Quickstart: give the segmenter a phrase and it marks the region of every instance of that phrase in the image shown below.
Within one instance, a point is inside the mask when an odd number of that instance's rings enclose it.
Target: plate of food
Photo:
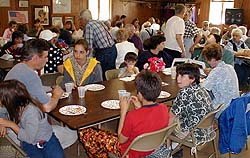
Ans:
[[[92,91],[99,91],[105,89],[105,86],[100,84],[89,84],[84,87],[87,87],[87,90]]]
[[[101,103],[102,108],[103,107],[109,109],[120,109],[119,100],[107,100]]]
[[[157,97],[160,99],[167,98],[171,96],[171,94],[170,93],[165,91],[161,91],[159,96]]]
[[[64,92],[61,97],[60,99],[63,99],[69,97],[69,93],[65,92]],[[47,93],[47,95],[51,97],[52,95],[52,93]]]
[[[66,105],[68,106],[61,107],[59,110],[60,113],[64,115],[68,115],[72,116],[84,114],[85,113],[87,109],[83,106],[77,105]]]

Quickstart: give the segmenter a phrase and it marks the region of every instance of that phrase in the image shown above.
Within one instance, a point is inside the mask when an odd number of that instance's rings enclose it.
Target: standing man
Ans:
[[[49,113],[51,111],[56,107],[59,100],[63,92],[63,90],[57,85],[53,90],[51,98],[47,95],[44,89],[40,78],[35,71],[37,70],[41,70],[45,65],[48,60],[48,54],[49,46],[47,42],[43,39],[33,39],[26,42],[22,54],[22,62],[14,66],[8,73],[4,79],[7,80],[15,79],[23,83],[26,87],[30,95],[44,106],[45,112]],[[53,131],[58,139],[63,148],[64,149],[68,147],[74,143],[77,139],[77,132],[69,129],[69,128],[56,125],[52,125]]]
[[[183,42],[183,37],[185,30],[185,24],[183,19],[186,11],[186,7],[182,4],[179,4],[175,6],[175,15],[170,18],[167,22],[166,24],[166,28],[164,32],[166,39],[165,45],[166,47],[164,50],[174,58],[186,57],[185,56],[185,50]]]
[[[185,13],[184,17],[185,27],[184,40],[184,44],[186,55],[185,57],[190,59],[194,51],[195,46],[198,44],[202,37],[200,32],[196,25],[192,20],[191,22],[192,10],[190,9]],[[195,37],[195,42],[193,42],[194,40]]]
[[[82,10],[80,13],[80,25],[81,25],[86,28],[85,29],[85,38],[88,42],[90,51],[90,55],[93,55],[100,63],[102,68],[103,74],[104,79],[106,70],[115,69],[115,63],[117,55],[117,49],[116,51],[115,43],[106,25],[102,22],[98,20],[92,20],[92,16],[90,11],[86,9],[87,10]]]

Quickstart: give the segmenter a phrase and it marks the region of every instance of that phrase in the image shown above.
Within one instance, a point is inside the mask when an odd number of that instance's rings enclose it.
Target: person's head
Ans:
[[[8,24],[10,29],[11,29],[12,32],[16,31],[17,27],[17,22],[15,21],[10,21]]]
[[[140,28],[140,22],[138,18],[136,18],[132,20],[131,24],[133,24],[136,28]]]
[[[136,30],[134,25],[132,24],[127,24],[126,23],[125,28],[128,32],[130,38],[134,35]]]
[[[109,20],[105,20],[104,23],[108,28],[109,31],[111,28],[111,21]]]
[[[41,23],[40,19],[35,19],[34,22],[34,26],[36,27],[40,27]]]
[[[157,49],[158,51],[162,51],[165,47],[164,41],[165,43],[166,39],[164,36],[160,35],[155,35],[153,36],[152,36],[148,39],[144,41],[143,45],[146,50],[150,50],[151,49],[155,50]]]
[[[203,21],[202,24],[202,29],[205,31],[209,29],[209,22],[207,21]]]
[[[92,20],[92,15],[90,11],[91,10],[85,9],[80,12],[80,16],[79,21],[80,19],[79,23],[80,22],[79,24],[83,27],[88,23],[88,21]]]
[[[156,72],[152,72],[148,70],[143,70],[136,76],[135,83],[138,94],[138,98],[141,102],[143,98],[144,99],[147,101],[151,101],[155,102],[158,96],[160,95],[162,82],[160,77]]]
[[[12,37],[12,40],[11,40],[13,44],[22,44],[24,39],[24,34],[20,31],[17,31],[13,32],[11,39]]]
[[[182,18],[183,18],[186,11],[186,6],[182,4],[177,4],[175,7],[175,15],[180,16]]]
[[[120,20],[121,21],[124,23],[126,22],[126,17],[128,16],[124,15],[121,15]]]
[[[212,34],[210,33],[207,38],[207,44],[217,43],[220,44],[221,40],[221,36],[217,34]]]
[[[122,21],[117,21],[115,25],[115,26],[119,28],[123,28],[123,25]]]
[[[72,21],[70,20],[69,20],[65,22],[64,27],[66,30],[71,30],[69,31],[73,30],[73,25],[74,25]]]
[[[28,30],[28,28],[26,24],[19,24],[17,27],[17,31],[19,31],[23,33],[23,34],[27,34]]]
[[[136,53],[132,52],[129,52],[125,55],[124,60],[125,64],[126,62],[127,67],[134,67],[137,61],[137,57]]]
[[[24,84],[17,80],[6,80],[0,82],[0,104],[5,107],[9,113],[10,117],[11,120],[16,122],[17,124],[20,120],[20,116],[21,110],[25,107],[30,103],[32,103],[37,106],[43,111],[41,104],[33,99],[32,98],[28,92]]]
[[[242,31],[243,35],[246,35],[247,31],[247,28],[244,26],[239,26],[238,28]]]
[[[127,41],[127,40],[129,37],[128,31],[126,29],[122,28],[118,30],[116,34],[116,38],[117,42],[120,42]]]
[[[239,27],[235,24],[233,24],[229,26],[229,32],[230,32],[234,29],[238,28]]]
[[[219,60],[220,61],[222,58],[222,49],[220,45],[215,43],[213,44],[209,44],[204,47],[202,51],[202,54],[203,56],[211,67],[213,68],[217,66]]]
[[[80,40],[76,41],[74,48],[74,52],[73,53],[74,57],[79,65],[83,66],[86,62],[88,53],[89,53],[88,46],[88,42],[84,39],[78,39]]]
[[[190,19],[192,15],[192,9],[190,8],[189,10],[188,8],[184,15],[184,19],[185,21],[190,20]]]
[[[155,18],[154,17],[150,17],[148,20],[151,24],[155,23]]]
[[[23,61],[28,62],[29,62],[33,69],[36,70],[41,70],[44,66],[48,60],[48,55],[49,45],[47,41],[43,39],[32,39],[30,40],[29,40],[25,43],[23,48],[22,51],[22,57],[21,57]]]
[[[232,39],[236,42],[240,42],[241,38],[242,38],[243,34],[241,30],[242,29],[237,28],[235,29],[233,29],[231,35]]]
[[[40,39],[43,39],[51,43],[51,44],[55,44],[57,40],[57,33],[53,32],[50,30],[45,30],[41,31],[41,32],[39,36]]]
[[[220,35],[221,31],[221,29],[217,27],[211,27],[210,30],[210,34],[215,34]]]
[[[177,79],[177,83],[180,88],[184,88],[187,87],[193,83],[199,84],[200,82],[200,75],[199,66],[197,64],[191,63],[186,63],[178,65],[176,69]]]

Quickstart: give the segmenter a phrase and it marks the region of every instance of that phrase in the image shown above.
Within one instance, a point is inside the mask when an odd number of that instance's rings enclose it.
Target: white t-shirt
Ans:
[[[165,45],[167,49],[175,50],[181,52],[181,48],[179,46],[177,42],[176,37],[177,34],[181,34],[184,35],[185,29],[185,24],[183,19],[177,16],[173,16],[167,21],[166,26],[166,28],[164,32],[166,39]]]
[[[129,52],[133,52],[137,54],[138,56],[138,50],[134,45],[133,43],[126,41],[119,43],[116,44],[117,51],[116,66],[117,70],[121,64],[122,63],[124,62],[124,58],[127,53]]]

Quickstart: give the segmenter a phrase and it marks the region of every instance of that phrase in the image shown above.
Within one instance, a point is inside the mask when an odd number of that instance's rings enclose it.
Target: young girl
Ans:
[[[0,83],[0,105],[5,106],[9,113],[11,121],[6,119],[0,118],[0,126],[7,127],[5,128],[10,128],[16,133],[18,138],[21,142],[21,148],[27,153],[29,158],[51,158],[49,157],[58,158],[64,158],[65,156],[62,148],[58,140],[52,131],[52,127],[47,120],[47,116],[43,112],[44,110],[41,104],[32,98],[26,89],[26,87],[20,82],[16,80],[7,80]]]
[[[137,61],[137,55],[133,52],[129,52],[125,55],[124,62],[126,66],[121,68],[120,67],[120,71],[118,77],[128,77],[132,75],[137,75],[139,73],[139,69],[136,67],[135,66],[135,65]]]

